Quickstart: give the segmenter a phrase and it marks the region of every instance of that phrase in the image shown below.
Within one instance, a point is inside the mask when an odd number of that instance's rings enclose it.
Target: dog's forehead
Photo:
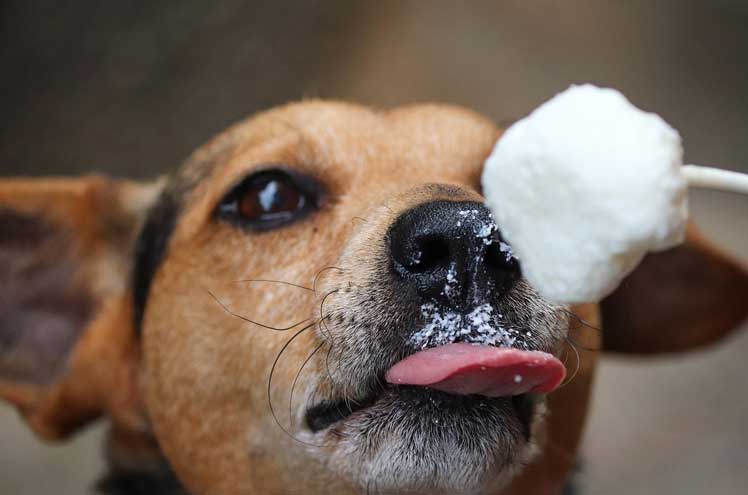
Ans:
[[[306,101],[288,105],[264,112],[233,126],[207,143],[193,154],[177,176],[179,181],[198,181],[208,176],[218,168],[224,168],[239,160],[243,166],[257,160],[280,161],[286,158],[295,162],[304,161],[317,167],[333,167],[339,172],[349,168],[360,172],[408,168],[414,172],[420,167],[427,167],[437,174],[459,175],[465,166],[476,167],[490,150],[500,132],[491,121],[471,111],[455,106],[431,104],[414,105],[387,111],[378,111],[363,106],[338,102]]]
[[[354,193],[358,195],[385,194],[394,187],[402,189],[426,183],[448,183],[479,188],[481,165],[501,132],[491,121],[471,111],[455,106],[431,104],[414,105],[387,111],[378,111],[363,106],[338,102],[306,101],[288,105],[264,112],[231,127],[196,151],[188,160],[173,180],[170,189],[182,205],[182,213],[189,211],[194,215],[190,223],[196,230],[228,189],[253,170],[269,166],[284,165],[299,169],[320,180],[335,194]]]

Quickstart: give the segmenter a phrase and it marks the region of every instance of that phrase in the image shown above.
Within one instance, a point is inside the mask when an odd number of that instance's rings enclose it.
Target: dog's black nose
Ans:
[[[426,301],[434,300],[458,308],[469,308],[496,297],[495,292],[507,290],[520,276],[519,265],[510,248],[502,239],[488,209],[482,203],[470,202],[434,201],[421,205],[402,214],[391,227],[388,233],[393,269],[397,275]]]

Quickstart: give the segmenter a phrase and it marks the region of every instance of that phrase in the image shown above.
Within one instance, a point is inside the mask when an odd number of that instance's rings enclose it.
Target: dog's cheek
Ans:
[[[250,460],[245,440],[254,433],[250,428],[267,426],[253,420],[261,416],[262,394],[252,381],[259,373],[254,367],[254,358],[253,347],[261,347],[255,333],[245,331],[232,321],[215,317],[199,277],[189,277],[189,271],[174,270],[166,264],[152,294],[143,333],[144,367],[143,383],[147,408],[157,437],[176,472],[195,493],[244,491],[245,480],[251,479]]]
[[[340,289],[325,301],[324,314],[329,315],[321,329],[322,338],[330,343],[325,354],[325,371],[332,378],[333,386],[338,392],[360,397],[369,393],[376,384],[376,378],[381,379],[386,369],[404,356],[406,349],[407,332],[413,330],[409,325],[419,317],[417,305],[403,303],[401,294],[393,292],[386,265],[380,259],[366,263],[351,264],[341,263],[342,267],[355,266],[337,276],[335,282]]]
[[[224,240],[214,239],[211,243],[200,242],[172,245],[172,252],[190,252],[190,256],[173,255],[166,259],[154,282],[145,316],[142,339],[144,358],[142,381],[147,408],[157,437],[177,474],[194,493],[256,493],[280,487],[286,467],[302,460],[297,444],[279,427],[268,406],[268,384],[270,371],[277,356],[283,350],[273,374],[271,397],[279,422],[290,430],[288,413],[290,389],[299,367],[314,345],[313,328],[301,334],[284,350],[284,346],[304,325],[285,331],[275,331],[246,321],[236,315],[277,327],[284,327],[314,316],[316,309],[311,292],[276,284],[271,288],[243,286],[235,282],[267,271],[267,257],[228,256],[201,250],[202,246],[218,246],[232,253],[241,251]],[[312,273],[300,273],[300,262],[284,264],[283,279],[302,280]],[[302,391],[310,377],[302,373],[297,387]]]
[[[148,318],[143,336],[144,366],[142,381],[146,405],[155,433],[164,452],[182,481],[193,492],[213,492],[220,486],[236,486],[246,474],[242,472],[248,464],[235,440],[246,436],[246,413],[241,410],[250,404],[235,399],[221,403],[220,396],[227,393],[229,387],[218,377],[219,368],[214,367],[209,354],[222,351],[211,339],[193,335],[195,328],[176,308],[178,301],[165,305],[157,295],[150,302],[149,314],[157,313],[159,318]],[[160,288],[152,292],[158,295]]]
[[[321,356],[325,373],[337,393],[360,394],[366,386],[366,379],[371,377],[371,369],[388,357],[382,344],[391,328],[381,306],[391,299],[391,289],[383,282],[389,269],[384,256],[385,243],[383,237],[388,223],[382,216],[389,211],[381,210],[378,217],[375,212],[367,213],[367,223],[358,226],[352,234],[338,260],[334,262],[335,267],[319,277],[317,284],[319,315],[323,320],[319,327],[319,338],[327,343]]]
[[[563,348],[569,327],[570,313],[568,307],[561,305],[556,305],[544,300],[524,279],[518,283],[501,301],[502,310],[512,322],[516,326],[522,329],[521,338],[528,348],[557,354]]]

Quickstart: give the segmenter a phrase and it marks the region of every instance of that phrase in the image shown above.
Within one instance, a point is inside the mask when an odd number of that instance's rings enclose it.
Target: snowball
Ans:
[[[679,133],[657,115],[636,109],[619,91],[583,85],[574,86],[559,94],[507,129],[486,161],[482,179],[485,196],[503,236],[521,261],[524,277],[543,295],[554,302],[575,303],[598,301],[614,290],[620,282],[641,260],[648,251],[664,250],[683,241],[687,212],[687,184],[681,172],[682,148]]]

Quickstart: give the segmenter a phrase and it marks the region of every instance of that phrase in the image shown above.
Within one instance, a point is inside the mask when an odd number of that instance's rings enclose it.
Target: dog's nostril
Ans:
[[[450,262],[450,250],[449,245],[444,237],[431,236],[421,238],[416,241],[415,250],[413,257],[414,263],[409,267],[411,272],[418,273],[422,273],[448,266]]]
[[[500,282],[500,286],[515,281],[521,277],[521,272],[518,260],[514,257],[510,247],[502,241],[494,241],[487,249],[484,256],[484,265],[494,281]]]

